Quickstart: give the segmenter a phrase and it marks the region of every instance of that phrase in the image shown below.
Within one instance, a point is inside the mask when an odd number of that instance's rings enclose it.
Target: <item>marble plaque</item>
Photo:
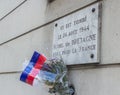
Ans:
[[[55,58],[59,58],[59,57],[63,58],[64,62],[68,65],[80,64],[95,63],[99,63],[100,59],[100,8],[101,10],[100,5],[102,4],[97,3],[95,4],[90,6],[73,13],[58,20],[54,22],[54,27],[53,42],[52,57]]]

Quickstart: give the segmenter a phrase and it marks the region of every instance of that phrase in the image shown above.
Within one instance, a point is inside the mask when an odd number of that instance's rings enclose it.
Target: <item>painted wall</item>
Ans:
[[[74,85],[76,89],[76,95],[120,95],[120,74],[119,76],[120,69],[120,54],[119,52],[120,46],[119,42],[120,38],[120,34],[119,29],[120,23],[119,19],[120,15],[120,0],[64,0],[56,0],[50,3],[46,0],[0,0],[0,89],[1,95],[29,95],[50,95],[45,91],[49,90],[42,87],[34,88],[26,84],[19,81],[20,72],[22,71],[22,64],[25,59],[30,59],[32,54],[35,50],[43,53],[49,58],[51,57],[51,53],[53,37],[53,31],[54,21],[55,21],[67,15],[72,13],[77,10],[81,10],[86,7],[98,2],[102,2],[102,16],[101,45],[101,61],[99,65],[92,64],[88,65],[70,66],[68,67],[69,71],[69,79]]]

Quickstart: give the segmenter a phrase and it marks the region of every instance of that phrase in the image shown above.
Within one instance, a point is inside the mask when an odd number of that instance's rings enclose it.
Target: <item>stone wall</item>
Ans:
[[[0,91],[2,95],[28,95],[50,95],[45,91],[49,90],[42,87],[34,88],[26,84],[19,81],[20,74],[22,70],[22,64],[25,59],[30,59],[32,54],[35,50],[43,53],[49,58],[51,57],[52,43],[53,39],[54,21],[59,20],[59,19],[75,12],[98,2],[102,2],[102,11],[101,42],[101,58],[100,56],[101,61],[100,64],[91,64],[72,66],[68,66],[69,72],[69,77],[70,81],[74,84],[76,91],[76,95],[119,95],[120,93],[120,81],[119,83],[120,77],[119,73],[120,71],[120,55],[119,51],[120,45],[119,43],[120,37],[119,27],[120,23],[119,19],[120,15],[120,5],[119,7],[120,1],[118,0],[62,0],[55,0],[49,4],[47,0],[1,0],[0,3],[0,86],[1,90]]]

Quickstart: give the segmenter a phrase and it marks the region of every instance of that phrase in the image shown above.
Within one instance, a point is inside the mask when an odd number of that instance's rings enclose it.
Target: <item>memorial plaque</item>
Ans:
[[[69,65],[78,64],[95,63],[99,63],[100,55],[100,45],[99,47],[100,41],[100,5],[101,4],[97,3],[95,4],[78,11],[67,16],[59,20],[54,23],[54,27],[53,44],[52,57],[55,58],[62,57],[66,64]]]

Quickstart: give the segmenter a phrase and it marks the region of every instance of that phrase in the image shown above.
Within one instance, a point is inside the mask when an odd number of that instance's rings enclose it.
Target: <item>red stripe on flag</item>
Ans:
[[[35,77],[29,74],[26,80],[27,83],[31,85],[33,85],[33,82]]]
[[[34,68],[39,69],[41,69],[43,65],[46,60],[46,57],[42,55],[40,55],[37,62],[36,63],[34,67]]]
[[[31,85],[33,84],[34,79],[39,72],[41,70],[33,68],[27,78],[27,81],[26,82]]]

